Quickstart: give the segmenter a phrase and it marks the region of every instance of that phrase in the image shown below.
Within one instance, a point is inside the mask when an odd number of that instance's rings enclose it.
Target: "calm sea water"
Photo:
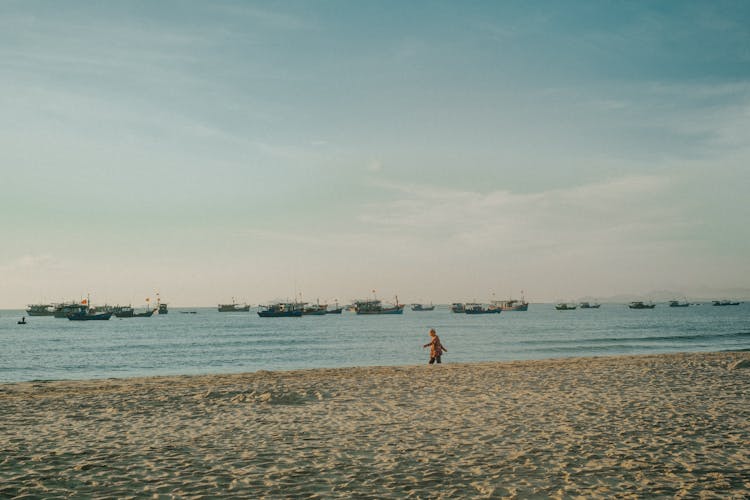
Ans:
[[[16,325],[24,311],[0,311],[0,382],[65,379],[85,379],[160,375],[245,372],[249,371],[375,365],[400,365],[426,363],[429,353],[421,347],[428,341],[428,328],[435,328],[448,350],[443,359],[445,363],[458,362],[541,359],[562,357],[734,350],[750,350],[750,303],[717,308],[708,304],[675,309],[659,303],[655,310],[631,310],[621,304],[603,304],[600,309],[556,311],[552,304],[531,304],[527,312],[505,312],[499,315],[476,315],[454,314],[445,306],[428,313],[407,311],[401,316],[358,316],[353,313],[297,318],[260,318],[254,313],[220,313],[214,309],[194,309],[198,314],[182,314],[175,308],[168,315],[103,321],[76,322],[48,317],[27,317],[28,325]]]

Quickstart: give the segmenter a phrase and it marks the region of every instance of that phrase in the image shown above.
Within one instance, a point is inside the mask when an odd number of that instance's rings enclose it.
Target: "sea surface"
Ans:
[[[430,353],[421,346],[429,341],[428,330],[434,327],[448,351],[443,357],[443,363],[540,359],[566,357],[738,350],[750,350],[750,303],[715,308],[710,303],[675,309],[659,303],[654,310],[631,310],[624,304],[603,304],[600,309],[555,310],[554,304],[531,304],[528,311],[486,315],[454,314],[446,305],[429,312],[405,311],[403,315],[359,316],[353,313],[295,318],[259,318],[255,312],[220,313],[214,308],[171,309],[167,315],[99,321],[77,322],[49,317],[27,317],[27,325],[16,325],[25,312],[0,310],[0,382],[246,372],[250,371],[385,365],[409,365],[426,363]],[[180,313],[189,310],[197,314]]]

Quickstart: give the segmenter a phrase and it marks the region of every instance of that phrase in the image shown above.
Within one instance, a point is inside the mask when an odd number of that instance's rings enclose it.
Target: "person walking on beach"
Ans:
[[[441,364],[441,357],[443,352],[447,352],[447,349],[442,345],[440,340],[436,333],[435,329],[431,329],[429,333],[431,337],[431,341],[423,346],[423,348],[430,346],[430,357],[429,364],[431,365],[435,363]]]

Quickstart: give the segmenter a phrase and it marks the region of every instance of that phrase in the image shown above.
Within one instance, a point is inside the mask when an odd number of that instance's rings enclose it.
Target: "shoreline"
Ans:
[[[253,371],[190,373],[181,373],[145,375],[106,376],[90,378],[74,378],[38,379],[11,381],[0,381],[0,392],[4,386],[11,386],[19,384],[38,384],[61,383],[69,382],[74,383],[159,379],[170,380],[185,378],[251,376],[258,373],[287,373],[338,370],[412,368],[426,365],[426,361],[412,364],[376,365],[340,366],[281,369],[261,369]],[[750,348],[746,349],[730,349],[714,351],[675,351],[656,353],[622,354],[608,354],[584,356],[564,356],[533,359],[471,361],[445,361],[442,366],[451,365],[466,366],[521,363],[571,361],[587,359],[606,359],[637,358],[702,354],[715,354],[750,353]]]
[[[314,369],[223,374],[0,383],[0,497],[35,495],[50,497],[71,495],[163,497],[242,496],[489,497],[526,497],[697,496],[746,497],[750,492],[750,351],[707,352],[566,358],[520,361]]]

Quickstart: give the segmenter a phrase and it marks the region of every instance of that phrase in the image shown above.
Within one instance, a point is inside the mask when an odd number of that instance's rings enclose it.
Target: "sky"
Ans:
[[[290,297],[344,303],[373,294],[388,301],[441,303],[524,296],[538,302],[632,295],[642,297],[664,290],[690,297],[750,297],[750,3],[743,1],[692,2],[550,1],[444,1],[125,2],[2,0],[0,12],[0,309],[87,296],[94,302],[141,304],[158,291],[170,305],[208,306],[235,300],[257,304]]]

